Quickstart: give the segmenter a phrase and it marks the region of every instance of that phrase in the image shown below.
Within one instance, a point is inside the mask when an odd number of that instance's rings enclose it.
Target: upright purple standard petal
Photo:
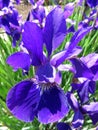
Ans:
[[[34,85],[34,82],[30,80],[27,80],[23,81],[19,83],[12,88],[11,89],[8,94],[7,97],[7,105],[9,109],[15,117],[26,122],[29,122],[33,120],[35,115],[36,115],[38,103],[39,103],[40,94],[38,89],[36,85],[35,83]]]
[[[56,49],[61,43],[64,39],[65,38],[66,30],[66,23],[64,18],[64,14],[63,10],[59,7],[56,8],[49,13],[46,19],[45,27],[43,31],[44,37],[44,42],[45,42],[48,53],[48,55],[51,55],[52,51]]]
[[[55,86],[48,86],[51,87],[47,89],[42,93],[38,108],[38,120],[41,122],[45,124],[54,122],[58,121],[58,120],[63,118],[68,113],[69,109],[68,104],[66,100],[66,97],[63,91],[58,88],[56,87],[58,86],[53,85]]]
[[[34,66],[39,65],[43,62],[43,43],[42,32],[40,28],[39,26],[38,28],[38,25],[34,23],[30,22],[26,22],[24,26],[24,32],[22,34],[22,39],[24,44],[24,48],[25,46],[26,48],[30,54],[30,55],[32,59],[32,65],[36,65]]]
[[[21,68],[28,71],[30,66],[30,59],[29,55],[23,52],[17,52],[8,57],[6,63],[7,61],[7,65],[8,64],[13,67],[13,68],[15,71],[20,68]]]

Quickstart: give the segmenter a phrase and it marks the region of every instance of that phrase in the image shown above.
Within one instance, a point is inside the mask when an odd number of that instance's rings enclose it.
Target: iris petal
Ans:
[[[26,81],[23,81],[19,83],[12,88],[11,89],[8,94],[7,97],[7,105],[9,109],[15,117],[26,122],[29,122],[33,120],[36,113],[37,107],[39,100],[40,96],[39,91],[37,88],[36,84],[33,83],[35,82],[28,80],[24,80]]]
[[[42,32],[40,28],[39,26],[38,28],[38,25],[34,23],[30,22],[26,22],[24,26],[24,31],[22,35],[23,39],[22,39],[24,44],[24,48],[25,46],[26,48],[30,54],[30,55],[32,59],[32,65],[36,65],[34,66],[39,65],[43,62],[43,43]]]
[[[64,39],[65,38],[66,30],[66,24],[64,16],[64,14],[63,10],[59,7],[56,8],[49,13],[46,19],[46,22],[45,27],[43,31],[44,36],[44,40],[46,45],[47,50],[49,55],[51,55],[52,51],[56,49],[61,43]]]
[[[21,68],[28,71],[30,66],[30,59],[29,55],[23,52],[17,52],[13,54],[7,58],[7,63],[14,68],[15,71],[20,68]]]
[[[39,103],[38,112],[38,120],[43,123],[45,124],[57,121],[65,116],[66,116],[67,112],[68,114],[69,108],[67,104],[66,97],[63,91],[58,88],[55,86],[54,86],[52,87],[51,88],[44,91],[41,97],[41,99]]]

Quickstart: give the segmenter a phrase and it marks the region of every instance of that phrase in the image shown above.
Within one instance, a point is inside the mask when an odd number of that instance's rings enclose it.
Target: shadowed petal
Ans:
[[[75,78],[83,77],[91,79],[93,78],[93,75],[90,69],[80,60],[76,58],[72,58],[71,61],[73,65],[74,66],[76,71],[75,74]]]
[[[38,76],[38,80],[41,81],[49,81],[47,82],[51,81],[49,82],[54,82],[55,77],[56,75],[56,71],[54,67],[49,64],[51,63],[47,63],[41,66],[36,69],[36,75]]]
[[[24,44],[24,48],[25,46],[26,48],[30,54],[30,55],[32,59],[32,65],[36,65],[34,66],[39,65],[43,62],[43,43],[42,32],[40,28],[39,26],[38,28],[38,25],[34,23],[30,22],[26,22],[24,26],[24,31],[22,35],[23,39],[22,39]]]
[[[81,127],[84,121],[84,119],[82,114],[79,110],[77,111],[76,111],[74,116],[73,119],[72,124],[74,128],[76,128]]]
[[[30,66],[30,59],[29,55],[23,52],[17,52],[8,57],[6,62],[8,62],[6,63],[13,67],[13,68],[16,72],[19,68],[21,68],[28,71]]]
[[[44,91],[41,97],[41,99],[39,103],[38,112],[38,120],[43,123],[45,124],[57,121],[65,116],[67,115],[65,114],[67,114],[69,110],[67,100],[66,102],[66,97],[63,91],[56,87],[57,86],[52,86],[51,88]]]
[[[61,122],[60,121],[57,125],[57,130],[72,130],[70,126],[68,124]]]
[[[51,55],[52,51],[56,49],[61,43],[64,39],[65,38],[66,30],[66,24],[64,16],[64,14],[63,10],[59,7],[56,8],[49,13],[46,19],[46,22],[45,27],[43,31],[44,37],[44,39],[48,53],[48,55]]]
[[[36,113],[37,106],[39,101],[40,96],[39,91],[37,88],[36,84],[33,83],[35,82],[28,80],[24,80],[26,81],[23,81],[19,83],[12,88],[11,89],[8,94],[7,97],[7,105],[9,109],[15,117],[26,122],[29,122],[33,120]]]

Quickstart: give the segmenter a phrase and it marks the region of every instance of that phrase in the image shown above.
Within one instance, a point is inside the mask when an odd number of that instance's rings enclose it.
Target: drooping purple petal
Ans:
[[[54,50],[61,44],[65,37],[66,31],[66,24],[64,16],[64,12],[63,11],[60,7],[57,7],[49,13],[46,19],[46,21],[45,26],[43,31],[44,37],[44,42],[45,42],[48,53],[48,55],[51,55],[52,51]]]
[[[69,109],[68,104],[66,100],[66,96],[65,96],[64,92],[55,86],[53,86],[43,92],[41,96],[41,99],[39,103],[38,110],[38,120],[43,123],[45,124],[58,121],[58,120],[63,118],[68,113]]]
[[[73,65],[74,66],[76,71],[74,76],[76,77],[74,78],[84,77],[90,79],[94,78],[93,77],[93,75],[90,69],[80,60],[76,58],[72,58],[71,61]]]
[[[68,52],[66,47],[65,50],[58,53],[53,56],[50,62],[51,62],[51,64],[57,67],[63,62],[66,60],[68,60],[73,57],[77,56],[82,50],[82,48],[80,47],[75,47],[75,48],[69,51]]]
[[[6,99],[7,105],[7,106],[13,115],[20,120],[22,120],[26,122],[29,122],[33,120],[35,115],[36,115],[38,103],[39,103],[40,95],[38,88],[34,82],[30,80],[26,80],[24,81],[23,81],[17,84],[12,88],[11,89],[8,94],[7,97],[7,101]]]
[[[69,124],[63,122],[59,122],[57,125],[57,130],[72,130]]]
[[[82,126],[84,122],[84,119],[82,113],[78,110],[77,110],[74,115],[73,119],[72,124],[74,128],[78,128]]]
[[[8,62],[6,63],[13,67],[14,70],[16,71],[20,68],[25,70],[28,71],[31,63],[30,64],[30,59],[29,55],[23,52],[17,52],[8,57],[6,62]]]
[[[43,43],[42,32],[40,28],[39,28],[37,24],[30,22],[26,22],[24,26],[24,32],[22,34],[22,39],[24,44],[24,48],[25,46],[26,48],[30,54],[30,55],[32,59],[32,65],[36,65],[34,66],[39,65],[43,62]]]

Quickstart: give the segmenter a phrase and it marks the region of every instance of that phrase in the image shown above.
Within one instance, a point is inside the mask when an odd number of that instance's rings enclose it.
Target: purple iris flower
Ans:
[[[74,128],[78,128],[82,126],[84,122],[84,116],[85,114],[89,115],[89,116],[91,119],[94,125],[98,122],[98,114],[97,116],[98,112],[98,102],[93,102],[86,104],[79,103],[74,95],[75,94],[73,94],[69,92],[68,91],[67,98],[68,96],[68,101],[70,105],[74,112],[74,116],[73,119],[72,124]]]
[[[94,94],[96,89],[96,82],[98,79],[98,54],[96,53],[91,53],[84,57],[82,57],[79,59],[75,58],[71,59],[72,63],[75,68],[73,69],[76,69],[72,72],[74,72],[74,78],[78,79],[77,80],[77,82],[74,82],[70,85],[72,85],[72,92],[75,91],[77,91],[79,97],[82,103],[88,102],[89,100],[89,98],[90,94]]]
[[[19,20],[20,22],[18,11],[11,5],[7,6],[9,7],[5,7],[1,9],[0,14],[0,27],[4,28],[7,34],[11,36],[12,38],[12,45],[15,46],[16,46],[16,42],[19,41],[21,34],[21,28],[19,24]]]
[[[46,40],[43,40],[43,35],[44,37],[45,33],[50,33],[49,31],[53,32],[52,33],[48,38],[47,44],[49,44],[49,40],[50,41],[51,48],[47,46],[47,50],[49,50],[49,54],[53,53],[52,52],[52,46],[55,46],[54,43],[56,43],[56,39],[59,33],[59,35],[60,39],[56,46],[56,47],[64,40],[66,31],[66,23],[64,19],[63,15],[59,15],[63,13],[61,8],[56,8],[47,16],[46,23],[44,30],[44,33],[43,31],[37,24],[30,22],[26,22],[24,26],[24,31],[22,35],[23,45],[26,49],[27,49],[28,53],[23,52],[19,52],[15,53],[10,57],[7,60],[8,63],[14,67],[14,69],[22,68],[23,69],[28,70],[30,66],[30,64],[34,66],[35,66],[35,77],[33,80],[31,79],[26,80],[19,83],[12,88],[9,92],[7,98],[7,105],[9,109],[13,114],[13,115],[19,119],[27,122],[31,121],[36,117],[37,117],[39,121],[45,124],[52,122],[54,122],[62,118],[68,113],[69,109],[65,94],[61,88],[59,87],[57,79],[61,79],[60,78],[58,74],[56,74],[56,68],[51,65],[50,60],[50,55],[46,57],[43,52],[43,42]],[[58,12],[58,21],[55,24],[55,19]],[[53,23],[54,21],[54,26],[56,26],[56,28],[53,27]],[[62,24],[63,29],[62,31],[61,26]],[[51,24],[49,29],[49,24]],[[15,58],[17,60],[12,60]],[[14,100],[13,96],[15,96]],[[54,41],[51,40],[53,39]]]
[[[45,8],[43,6],[44,0],[39,0],[35,3],[34,1],[30,0],[31,5],[32,3],[32,8],[28,15],[27,20],[28,21],[34,21],[38,23],[38,25],[39,23],[42,28],[43,26],[43,21],[46,15],[45,12]]]
[[[7,62],[10,65],[16,70],[20,68],[26,70],[27,72],[32,64],[35,68],[35,75],[33,79],[29,79],[21,82],[14,86],[9,92],[7,98],[7,105],[9,109],[13,114],[13,115],[19,119],[27,122],[31,121],[36,117],[37,117],[39,121],[45,124],[57,121],[62,118],[68,113],[69,109],[68,103],[66,98],[66,94],[64,92],[59,86],[61,80],[61,76],[58,69],[58,66],[66,60],[67,60],[77,55],[81,52],[81,48],[77,46],[78,42],[91,30],[91,28],[81,29],[76,32],[72,38],[69,45],[65,47],[65,50],[56,54],[53,57],[53,51],[57,48],[58,48],[65,38],[65,37],[68,32],[64,15],[64,11],[59,7],[57,7],[49,13],[46,19],[45,25],[43,29],[35,23],[31,22],[27,22],[24,24],[22,36],[23,46],[26,50],[26,52],[17,52],[8,57]],[[43,49],[44,45],[45,47],[46,45],[46,55]]]

